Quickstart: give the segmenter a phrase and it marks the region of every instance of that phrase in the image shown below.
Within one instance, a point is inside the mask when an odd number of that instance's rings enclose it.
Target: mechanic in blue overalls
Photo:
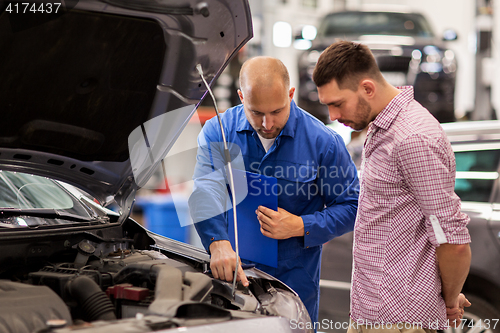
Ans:
[[[278,240],[278,268],[259,264],[255,266],[279,279],[296,291],[307,309],[313,323],[318,321],[320,268],[322,245],[335,237],[353,230],[357,209],[359,186],[356,169],[341,137],[331,129],[297,106],[293,100],[295,88],[290,88],[289,75],[283,63],[277,59],[268,57],[256,57],[244,62],[240,72],[240,89],[238,93],[242,104],[227,110],[221,115],[227,141],[234,147],[240,148],[245,170],[278,178],[278,211],[260,206],[256,212],[256,217],[260,223],[262,235]],[[217,143],[223,142],[218,120],[214,117],[206,123],[198,139],[198,144],[206,150],[198,148],[197,163],[194,177],[195,187],[189,201],[190,211],[203,244],[211,256],[210,267],[215,278],[232,281],[236,263],[234,251],[229,241],[227,222],[222,214],[211,214],[217,206],[223,213],[224,205],[220,188],[214,180],[214,171],[211,177],[206,177],[208,171],[223,170],[216,166],[218,157],[211,151]],[[246,287],[249,283],[240,265],[236,278]],[[220,172],[221,181],[225,184],[224,173]],[[237,155],[230,150],[232,159]]]

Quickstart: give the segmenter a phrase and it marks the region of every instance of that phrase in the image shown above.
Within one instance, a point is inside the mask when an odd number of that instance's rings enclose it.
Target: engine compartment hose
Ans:
[[[104,293],[96,282],[87,276],[79,276],[67,283],[66,287],[68,292],[75,301],[81,306],[83,319],[90,322],[98,320],[116,320],[115,310],[113,305],[105,293]]]

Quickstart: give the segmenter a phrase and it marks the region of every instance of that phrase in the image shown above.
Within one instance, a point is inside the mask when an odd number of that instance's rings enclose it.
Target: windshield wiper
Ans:
[[[29,209],[7,208],[0,208],[0,218],[5,218],[13,216],[27,216],[47,218],[61,219],[74,221],[79,222],[91,222],[99,220],[98,218],[84,217],[78,215],[65,212],[54,209],[46,208]]]

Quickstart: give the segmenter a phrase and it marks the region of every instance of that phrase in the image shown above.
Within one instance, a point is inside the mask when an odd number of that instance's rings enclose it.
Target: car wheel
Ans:
[[[458,328],[451,327],[443,331],[445,333],[500,333],[500,311],[488,302],[481,298],[474,295],[465,295],[472,304],[470,307],[466,308],[461,322]]]

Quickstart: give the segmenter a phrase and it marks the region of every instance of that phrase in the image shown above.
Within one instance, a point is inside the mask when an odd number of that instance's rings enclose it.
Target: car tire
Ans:
[[[465,319],[458,329],[450,327],[442,332],[446,333],[500,333],[500,311],[484,299],[474,295],[469,294],[465,296],[473,304],[469,307],[465,308],[463,319]]]

